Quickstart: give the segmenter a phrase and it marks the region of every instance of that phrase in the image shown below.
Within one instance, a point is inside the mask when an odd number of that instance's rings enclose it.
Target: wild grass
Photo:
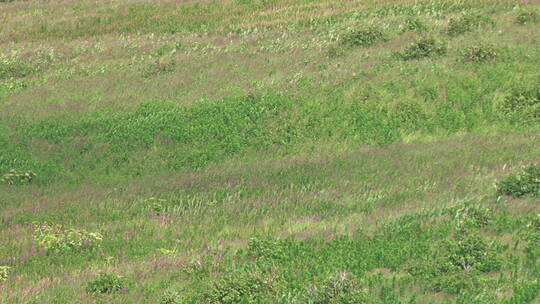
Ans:
[[[540,298],[538,172],[540,132],[538,61],[540,32],[537,20],[538,3],[531,1],[334,1],[206,1],[42,2],[32,0],[0,2],[0,245],[0,303],[534,303]]]

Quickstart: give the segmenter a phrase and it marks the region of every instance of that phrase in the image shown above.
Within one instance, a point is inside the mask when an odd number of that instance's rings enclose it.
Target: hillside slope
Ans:
[[[0,1],[0,303],[540,303],[540,3],[536,1],[407,1],[265,0],[203,1]]]

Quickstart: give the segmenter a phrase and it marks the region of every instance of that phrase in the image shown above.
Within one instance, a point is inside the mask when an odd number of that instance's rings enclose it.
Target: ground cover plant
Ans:
[[[538,303],[540,299],[540,136],[540,32],[537,1],[375,0],[167,1],[155,0],[43,2],[27,1],[0,1],[0,249],[0,303],[334,303]]]

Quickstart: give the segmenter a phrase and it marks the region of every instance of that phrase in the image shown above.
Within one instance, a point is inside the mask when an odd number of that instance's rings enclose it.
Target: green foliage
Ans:
[[[37,67],[21,59],[17,55],[8,56],[0,53],[0,80],[4,80],[8,79],[25,77],[34,73],[39,69]]]
[[[373,25],[367,27],[353,30],[349,32],[343,36],[341,41],[343,45],[351,47],[355,47],[359,46],[364,47],[370,46],[380,41],[385,40],[385,36],[382,30],[380,30],[377,26]]]
[[[65,228],[60,225],[52,225],[45,223],[34,223],[34,239],[36,242],[50,253],[75,252],[86,250],[93,250],[99,247],[104,237],[98,232],[89,232],[83,229]]]
[[[127,290],[127,283],[124,277],[111,273],[101,273],[93,279],[88,282],[86,288],[86,292],[89,294],[110,294],[119,292]]]
[[[366,303],[368,296],[368,290],[356,277],[356,276],[346,271],[340,271],[329,277],[320,284],[320,286],[316,286],[312,291],[311,299],[310,303],[317,304],[341,304]]]
[[[11,267],[7,266],[0,266],[0,282],[7,281],[9,277],[9,271]]]
[[[406,19],[402,27],[402,31],[406,31],[419,32],[419,33],[424,32],[428,29],[428,27],[422,20],[418,18],[411,17]]]
[[[390,114],[392,118],[395,122],[402,129],[410,132],[415,130],[422,129],[427,122],[428,116],[425,112],[424,108],[422,104],[416,100],[403,100],[395,104],[391,110]]]
[[[144,200],[144,203],[152,214],[158,216],[162,214],[165,212],[165,208],[164,204],[168,201],[167,200],[154,197],[147,198],[149,199]]]
[[[536,86],[528,87],[520,86],[516,88],[501,101],[495,105],[496,109],[499,113],[515,122],[527,124],[540,122],[540,85],[534,85]]]
[[[167,290],[162,296],[159,303],[162,304],[181,304],[181,296],[179,292],[174,290]]]
[[[162,57],[154,58],[142,68],[141,73],[142,77],[149,78],[154,77],[159,75],[173,73],[176,69],[176,62],[172,56],[164,56]]]
[[[461,50],[461,57],[462,61],[467,62],[474,62],[478,63],[485,62],[495,59],[498,55],[498,50],[493,46],[489,44],[481,43],[479,44],[473,45],[465,48]]]
[[[540,20],[540,14],[536,11],[521,11],[516,18],[516,23],[524,25],[527,24],[534,24],[539,22]]]
[[[497,188],[497,193],[500,195],[507,195],[518,198],[529,195],[535,197],[540,197],[540,166],[532,164],[524,167],[521,172],[515,174],[511,174],[505,177],[498,183]]]
[[[265,276],[256,269],[240,269],[229,274],[217,280],[206,294],[205,296],[207,303],[225,304],[248,303],[259,303],[265,294],[273,288],[274,278],[265,278]]]
[[[456,211],[455,210],[454,220],[458,229],[483,228],[488,225],[491,221],[493,217],[493,212],[489,209],[480,205],[476,204],[465,204],[462,206],[458,207]]]
[[[487,26],[494,26],[495,22],[488,17],[478,13],[469,13],[456,18],[451,18],[449,22],[446,30],[449,36],[455,36],[460,35],[472,31],[480,27]]]
[[[20,171],[13,169],[4,174],[0,180],[1,182],[6,183],[10,185],[23,184],[27,184],[31,182],[36,176],[35,172],[29,171]]]
[[[445,55],[447,51],[447,47],[445,43],[439,41],[433,38],[423,38],[408,46],[405,50],[397,54],[400,59],[405,60],[412,60]]]
[[[499,270],[501,266],[501,261],[497,254],[497,250],[494,245],[487,242],[485,238],[475,232],[469,231],[462,231],[457,233],[454,239],[449,240],[446,244],[446,248],[449,262],[454,266],[466,271],[473,269],[477,269],[486,272]]]

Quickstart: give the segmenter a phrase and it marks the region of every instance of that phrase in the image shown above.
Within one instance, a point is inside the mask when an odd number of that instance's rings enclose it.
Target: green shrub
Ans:
[[[511,119],[515,121],[533,123],[540,122],[540,84],[532,88],[525,88],[521,87],[514,89],[512,93],[507,96],[500,102],[495,104],[496,110],[498,112],[503,116]]]
[[[181,298],[180,293],[174,290],[167,290],[161,298],[160,300],[160,304],[180,304],[181,302]]]
[[[165,199],[161,199],[153,197],[150,197],[144,201],[144,203],[147,207],[151,213],[157,216],[161,215],[165,210],[164,204],[167,202]]]
[[[411,131],[418,130],[428,117],[422,105],[418,101],[414,100],[403,100],[405,101],[400,101],[392,107],[391,112],[392,118],[399,127],[404,130]]]
[[[176,69],[176,62],[172,56],[162,56],[164,57],[155,58],[149,63],[144,66],[141,72],[141,75],[146,78],[157,76],[162,74],[166,74],[173,73]]]
[[[497,186],[497,193],[500,195],[507,195],[518,198],[529,195],[537,197],[540,196],[540,165],[530,165],[523,168],[521,172],[516,174],[511,174],[507,176],[500,181]]]
[[[31,182],[36,176],[35,172],[29,171],[20,171],[13,169],[4,174],[0,180],[1,182],[6,183],[10,185],[21,184],[27,184]]]
[[[375,26],[371,26],[367,27],[353,30],[343,36],[342,40],[342,44],[346,46],[353,47],[361,46],[364,47],[370,46],[376,43],[385,39],[385,36],[383,32]]]
[[[493,244],[488,244],[484,238],[476,232],[468,231],[459,231],[454,238],[446,242],[446,252],[449,262],[454,266],[467,271],[474,269],[482,271],[492,271],[497,270],[501,267],[501,262],[497,255],[497,251]]]
[[[426,24],[419,19],[417,18],[410,18],[406,19],[403,26],[402,27],[402,31],[425,32],[428,28]]]
[[[398,53],[398,57],[404,60],[412,60],[435,56],[440,56],[445,55],[447,51],[447,47],[444,43],[437,40],[433,38],[423,38],[408,46],[404,51]]]
[[[86,292],[90,294],[110,294],[126,290],[127,286],[126,280],[121,276],[115,274],[107,273],[101,273],[96,277],[87,283]]]
[[[454,220],[458,229],[478,228],[482,228],[488,225],[493,217],[493,213],[490,209],[483,207],[479,205],[469,204],[465,204],[465,205],[458,207],[454,215]]]
[[[480,14],[475,14],[471,13],[459,17],[450,19],[446,30],[449,36],[455,36],[460,35],[473,30],[480,27],[489,25],[493,26],[496,24],[490,18]]]
[[[461,57],[462,61],[467,62],[475,62],[477,63],[489,61],[495,59],[498,55],[498,51],[494,46],[487,44],[479,44],[467,47],[461,50]]]
[[[368,289],[362,286],[361,282],[352,274],[346,271],[341,271],[329,277],[318,286],[313,289],[311,297],[312,303],[317,304],[342,304],[365,303],[368,296]]]
[[[230,273],[213,284],[205,296],[209,303],[231,304],[242,303],[257,303],[272,287],[273,280],[269,279],[265,279],[261,273],[255,269],[241,269]]]
[[[538,23],[540,20],[540,15],[538,12],[534,11],[522,11],[524,12],[520,12],[516,18],[516,23],[521,24],[523,25],[528,24]]]
[[[11,267],[7,266],[0,266],[0,282],[6,281],[8,279],[9,275],[9,271]]]
[[[37,67],[22,60],[16,56],[7,56],[0,53],[0,80],[5,80],[15,78],[21,78],[30,75],[38,70]]]
[[[98,248],[104,237],[100,233],[87,231],[82,229],[73,229],[71,228],[67,229],[60,225],[52,225],[45,223],[36,223],[34,226],[34,238],[37,243],[48,251],[57,253],[64,252],[73,251],[92,250]]]

